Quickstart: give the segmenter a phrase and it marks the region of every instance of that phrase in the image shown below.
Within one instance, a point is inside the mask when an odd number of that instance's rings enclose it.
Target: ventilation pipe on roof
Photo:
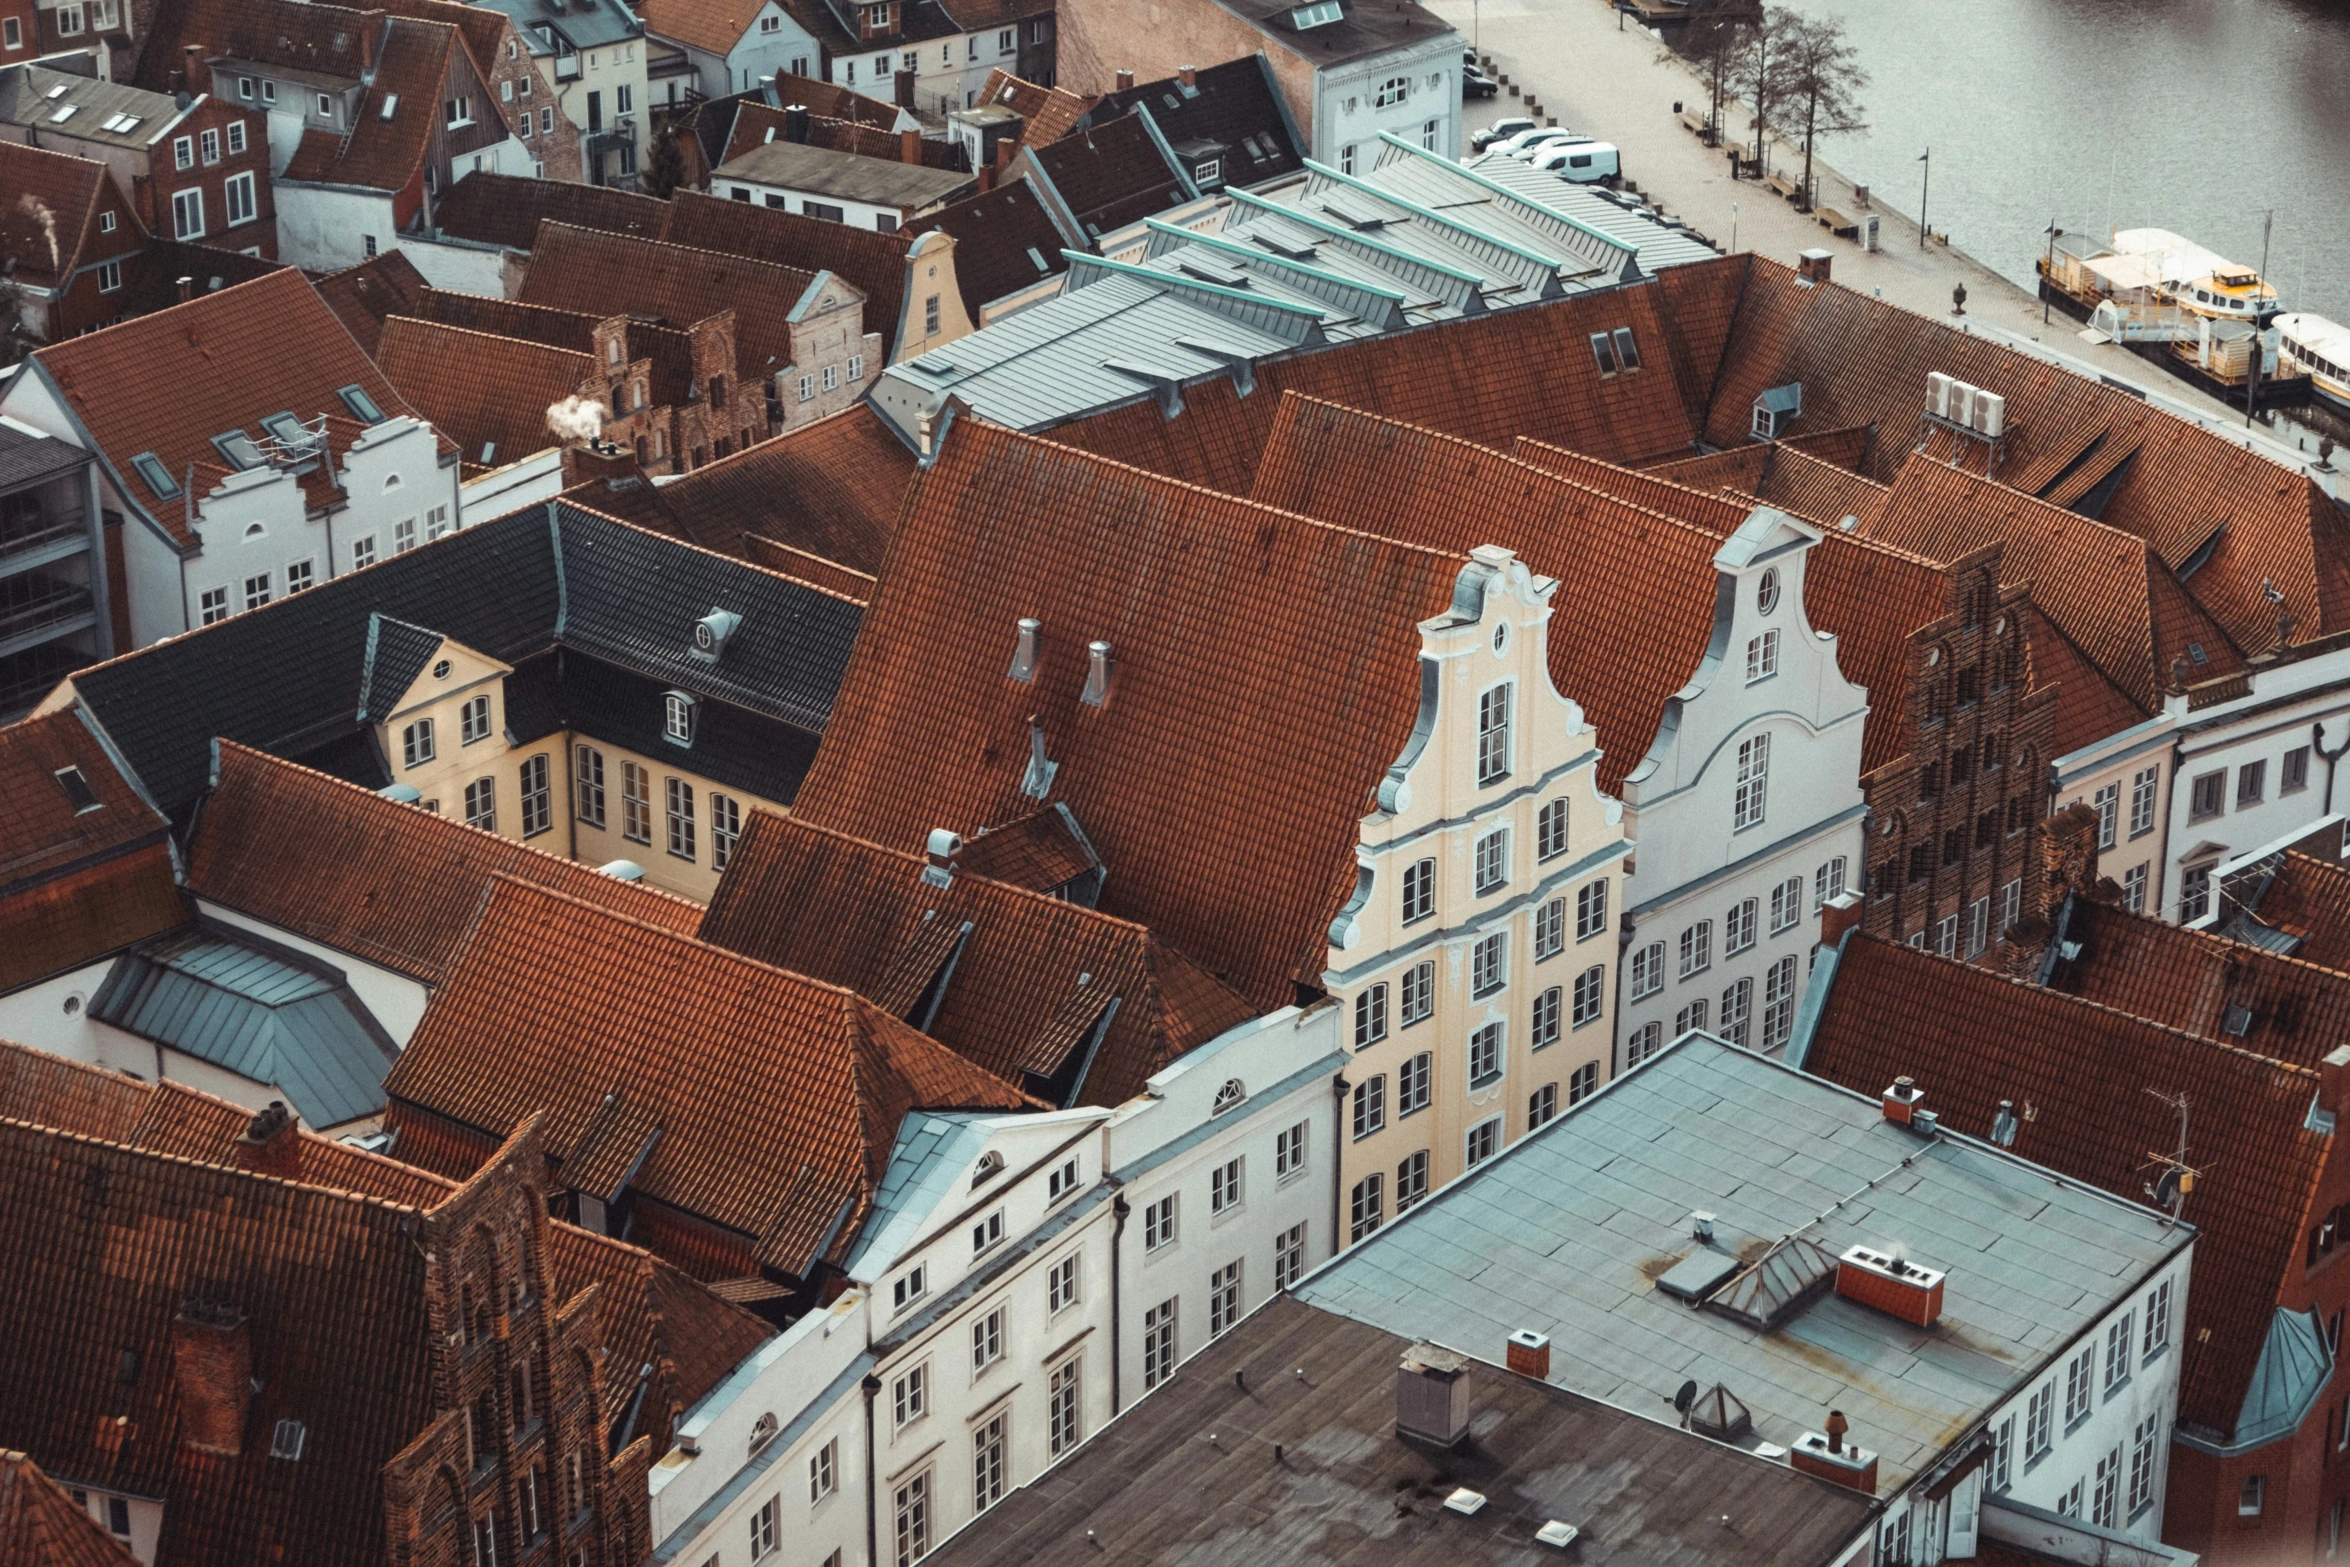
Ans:
[[[809,110],[805,105],[794,104],[786,107],[784,113],[784,134],[787,141],[804,144],[809,140]]]
[[[1115,90],[1121,92],[1130,91],[1135,85],[1135,72],[1130,69],[1120,69],[1115,74]]]
[[[1080,700],[1089,705],[1100,707],[1106,703],[1112,676],[1112,645],[1106,641],[1095,640],[1088,643],[1089,663],[1087,679]]]
[[[1877,1453],[1844,1441],[1850,1426],[1841,1411],[1831,1410],[1823,1432],[1806,1432],[1792,1447],[1787,1457],[1791,1467],[1871,1496],[1877,1489]]]
[[[925,884],[942,889],[952,886],[956,868],[956,861],[964,842],[960,835],[948,829],[940,828],[929,831],[926,846],[926,865],[921,877]]]
[[[1399,1436],[1418,1438],[1446,1448],[1456,1447],[1468,1434],[1470,1412],[1466,1357],[1426,1342],[1415,1343],[1401,1359],[1397,1375],[1397,1429]]]
[[[1029,797],[1041,800],[1049,798],[1059,764],[1047,760],[1043,727],[1035,716],[1031,715],[1029,722],[1030,732],[1030,756],[1027,769],[1022,782],[1022,792]]]
[[[178,303],[187,303],[192,299],[194,280],[192,276],[180,276],[175,281],[176,299]]]
[[[1991,1131],[1991,1141],[2003,1148],[2013,1148],[2018,1128],[2013,1100],[2001,1100]]]
[[[1179,84],[1183,87],[1190,88],[1196,86],[1196,66],[1187,65],[1180,68],[1178,75]]]
[[[1022,617],[1017,622],[1017,633],[1015,657],[1009,671],[1009,678],[1024,683],[1032,683],[1036,671],[1039,653],[1038,641],[1041,630],[1041,621],[1033,617]]]

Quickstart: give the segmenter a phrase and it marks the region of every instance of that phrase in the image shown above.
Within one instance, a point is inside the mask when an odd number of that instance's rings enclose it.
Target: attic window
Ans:
[[[179,497],[181,490],[157,455],[152,452],[143,452],[131,457],[131,465],[152,492],[160,499],[167,501]]]
[[[690,747],[693,742],[697,700],[689,694],[671,690],[664,695],[664,738],[670,743],[683,747]]]
[[[1228,1080],[1218,1089],[1211,1107],[1211,1115],[1220,1115],[1238,1106],[1246,1098],[1246,1091],[1240,1079]]]
[[[380,119],[385,122],[389,122],[394,119],[400,96],[396,93],[386,93],[380,111]]]
[[[1027,248],[1027,256],[1040,274],[1045,274],[1050,270],[1046,260],[1037,248],[1032,246]]]
[[[893,1283],[893,1309],[901,1312],[927,1294],[926,1265],[917,1265]]]
[[[102,808],[103,802],[99,799],[78,767],[69,766],[56,771],[53,776],[74,807],[77,816]]]
[[[1316,0],[1316,3],[1293,8],[1290,15],[1293,27],[1300,31],[1342,20],[1343,9],[1338,0]]]
[[[359,386],[355,384],[338,388],[338,395],[354,417],[362,423],[371,425],[383,422],[386,416],[369,395]]]
[[[779,1433],[779,1420],[773,1412],[765,1412],[756,1420],[749,1439],[748,1455],[755,1457],[767,1447]]]
[[[1004,1160],[1000,1152],[992,1150],[982,1155],[974,1170],[971,1185],[975,1189],[1002,1171],[1004,1167]]]
[[[301,1458],[306,1438],[306,1431],[302,1422],[290,1418],[278,1420],[274,1429],[270,1453],[270,1457],[289,1461],[297,1461]]]
[[[54,110],[48,117],[51,123],[62,123],[73,117],[78,111],[78,105],[67,103]]]
[[[116,113],[102,123],[101,129],[114,134],[126,134],[133,130],[141,123],[143,117],[124,113]]]
[[[1601,377],[1611,377],[1617,374],[1619,366],[1610,336],[1605,332],[1589,334],[1589,340]]]

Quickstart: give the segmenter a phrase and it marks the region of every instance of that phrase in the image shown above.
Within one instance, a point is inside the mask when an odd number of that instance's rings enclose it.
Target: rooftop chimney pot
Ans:
[[[1033,682],[1038,662],[1041,621],[1033,617],[1021,617],[1016,624],[1016,651],[1008,678],[1025,683]]]
[[[1196,85],[1196,66],[1187,65],[1180,68],[1178,75],[1179,83],[1186,88]]]
[[[1547,1336],[1529,1329],[1520,1329],[1509,1336],[1506,1347],[1506,1365],[1511,1372],[1541,1380],[1547,1380],[1550,1373],[1550,1341]]]
[[[175,280],[175,286],[177,301],[183,303],[190,301],[192,297],[194,280],[192,276],[181,276]]]
[[[1900,1076],[1882,1095],[1884,1119],[1903,1125],[1911,1124],[1914,1110],[1924,1096],[1909,1076]]]
[[[956,872],[956,861],[964,842],[960,835],[949,829],[940,828],[929,831],[926,846],[926,865],[921,877],[924,883],[942,889],[951,886]]]
[[[1842,1438],[1849,1430],[1849,1422],[1841,1410],[1831,1410],[1825,1426],[1830,1452],[1843,1452]]]
[[[282,1100],[272,1100],[252,1117],[235,1145],[235,1160],[240,1167],[257,1172],[292,1179],[298,1174],[300,1143],[297,1121]]]
[[[1130,69],[1122,69],[1115,72],[1115,90],[1122,92],[1130,90],[1135,86],[1135,72]]]
[[[910,128],[900,131],[900,161],[909,165],[920,166],[922,162],[922,136],[918,129]]]
[[[1451,1449],[1467,1438],[1469,1422],[1469,1388],[1466,1357],[1424,1341],[1414,1344],[1401,1359],[1397,1377],[1397,1431],[1400,1436],[1413,1437]]]
[[[805,145],[809,138],[809,110],[805,105],[796,104],[785,107],[784,133],[787,140]]]
[[[1112,676],[1112,648],[1107,641],[1096,640],[1088,643],[1089,663],[1087,679],[1081,697],[1084,703],[1098,707],[1106,703]]]
[[[1709,1245],[1714,1241],[1716,1214],[1706,1211],[1694,1211],[1690,1216],[1693,1239],[1701,1243]]]

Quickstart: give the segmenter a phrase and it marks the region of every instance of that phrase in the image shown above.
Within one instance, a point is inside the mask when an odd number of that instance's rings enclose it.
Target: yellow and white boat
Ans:
[[[2151,285],[2162,300],[2193,314],[2217,320],[2266,324],[2281,308],[2277,292],[2250,267],[2232,262],[2168,230],[2141,228],[2115,232],[2111,252],[2140,262],[2143,281]]]
[[[2279,335],[2278,357],[2285,367],[2308,375],[2314,394],[2341,411],[2350,412],[2350,328],[2311,313],[2296,312],[2279,315],[2274,323]]]

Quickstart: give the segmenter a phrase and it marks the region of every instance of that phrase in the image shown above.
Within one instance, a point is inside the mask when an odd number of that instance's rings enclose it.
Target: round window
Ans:
[[[449,660],[444,659],[436,662],[432,668],[433,677],[437,680],[444,680],[449,677],[453,667]]]
[[[66,1016],[70,1017],[80,1015],[84,1004],[83,997],[79,993],[67,995],[63,1003],[63,1010]]]
[[[1507,621],[1496,625],[1493,635],[1493,649],[1496,654],[1502,653],[1507,646],[1509,629]]]
[[[1774,611],[1780,595],[1779,575],[1776,568],[1768,568],[1762,575],[1758,589],[1757,605],[1760,613],[1767,615]]]

